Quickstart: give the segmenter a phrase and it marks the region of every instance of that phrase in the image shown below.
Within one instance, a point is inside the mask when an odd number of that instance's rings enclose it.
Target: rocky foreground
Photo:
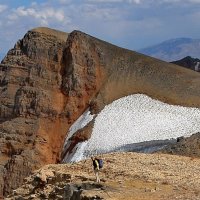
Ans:
[[[112,154],[102,155],[104,162],[104,167],[100,173],[101,183],[99,184],[95,183],[95,179],[92,168],[92,164],[90,159],[74,164],[66,164],[48,165],[39,170],[34,172],[32,175],[25,179],[24,184],[19,188],[13,191],[13,194],[6,198],[7,200],[22,199],[75,199],[77,200],[82,199],[86,200],[93,199],[110,199],[156,200],[160,199],[165,200],[179,199],[180,200],[196,200],[200,199],[200,159],[180,156],[160,154],[123,153],[114,153]]]

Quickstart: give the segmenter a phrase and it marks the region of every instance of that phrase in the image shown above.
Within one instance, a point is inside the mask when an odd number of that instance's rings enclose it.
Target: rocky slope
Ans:
[[[31,176],[25,179],[23,186],[15,190],[6,200],[27,199],[70,199],[83,200],[100,199],[115,200],[119,199],[136,200],[167,200],[176,199],[181,200],[185,199],[190,200],[198,200],[200,197],[200,178],[199,174],[200,166],[200,160],[187,157],[182,157],[159,154],[153,154],[149,155],[145,154],[129,153],[116,153],[112,154],[102,155],[104,162],[104,167],[100,173],[101,183],[99,184],[95,183],[95,177],[93,173],[91,160],[82,161],[76,164],[68,164],[50,165],[46,166],[32,174]]]
[[[28,175],[31,171],[45,164],[59,162],[65,137],[69,128],[74,121],[89,107],[92,112],[97,113],[106,105],[114,100],[129,94],[138,93],[143,93],[154,98],[171,104],[200,107],[199,74],[189,70],[180,68],[175,65],[161,61],[127,50],[117,47],[78,31],[74,31],[69,34],[46,28],[39,28],[28,31],[24,38],[18,41],[13,49],[10,50],[0,65],[0,167],[0,195],[7,194],[13,189],[17,187],[23,182],[23,178]],[[79,131],[80,137],[75,137],[74,143],[80,140],[84,140],[91,136],[91,127],[87,129],[87,137]]]
[[[200,158],[200,133],[196,133],[189,137],[183,137],[177,138],[177,142],[175,144],[171,144],[167,146],[167,147],[160,151],[160,152],[170,154],[176,155],[187,156],[194,158]]]
[[[197,58],[193,58],[189,56],[186,57],[180,60],[175,61],[171,62],[173,63],[180,66],[190,69],[195,71],[200,72],[200,60]]]

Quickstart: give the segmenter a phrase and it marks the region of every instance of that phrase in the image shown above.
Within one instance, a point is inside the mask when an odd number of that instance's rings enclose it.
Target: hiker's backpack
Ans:
[[[101,159],[97,159],[99,166],[99,168],[103,168],[103,160]]]

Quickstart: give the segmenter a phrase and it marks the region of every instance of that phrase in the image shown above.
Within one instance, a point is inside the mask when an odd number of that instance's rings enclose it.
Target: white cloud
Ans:
[[[157,3],[161,4],[166,3],[181,3],[179,2],[184,3],[200,3],[200,0],[161,0],[163,1],[157,0],[88,0],[85,2],[92,3],[128,3],[143,4],[141,3],[146,4],[151,4],[153,3],[157,4]]]
[[[18,7],[17,9],[12,12],[12,14],[8,15],[8,20],[9,18],[10,22],[16,23],[14,22],[20,18],[26,20],[30,17],[31,21],[36,20],[36,23],[38,23],[38,25],[48,25],[52,22],[63,23],[70,23],[70,19],[66,16],[65,15],[63,10],[59,9],[55,9],[51,7],[42,8],[36,7],[35,7],[26,8],[22,6],[23,7]],[[37,4],[33,5],[36,6],[36,5]]]
[[[0,13],[6,10],[7,8],[7,6],[5,5],[1,5],[0,3]]]
[[[31,6],[37,6],[37,2],[31,2]]]
[[[172,4],[183,3],[180,5],[179,6],[191,4],[199,4],[200,2],[200,0],[161,0],[163,1],[159,0],[86,0],[87,3],[91,3],[96,4],[94,3],[100,4],[105,3],[110,4],[121,3],[126,4],[124,3],[131,4],[139,4],[144,6],[146,5],[150,5],[152,6],[153,4],[158,5],[158,4],[160,5],[168,3]]]
[[[87,0],[88,3],[134,3],[138,4],[141,3],[141,0]]]
[[[161,0],[163,1],[157,0],[152,0],[152,2],[161,4],[166,3],[177,3],[188,4],[195,3],[193,4],[200,3],[200,0]]]
[[[125,13],[122,11],[119,10],[121,9],[114,7],[99,7],[95,5],[86,5],[81,8],[82,12],[81,14],[84,19],[91,21],[98,20],[102,20],[102,22],[108,21],[112,21],[119,20],[122,16]]]
[[[59,3],[64,4],[68,4],[72,1],[70,0],[59,0]]]
[[[65,17],[62,10],[55,10],[52,8],[48,8],[41,10],[37,10],[33,8],[31,8],[25,9],[24,7],[20,7],[15,11],[16,15],[21,16],[29,16],[40,19],[44,19],[51,18],[53,17],[59,21],[63,21]]]
[[[114,3],[123,2],[123,0],[89,0],[86,2],[93,3]]]
[[[141,2],[141,0],[127,0],[127,2],[132,3],[140,4]]]
[[[200,0],[189,0],[189,2],[198,3],[200,3]]]

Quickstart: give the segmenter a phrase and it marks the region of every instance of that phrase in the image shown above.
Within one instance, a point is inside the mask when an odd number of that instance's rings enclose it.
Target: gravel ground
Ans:
[[[104,166],[100,173],[102,187],[109,188],[105,190],[86,190],[82,193],[87,197],[96,195],[105,199],[123,199],[132,200],[130,199],[139,200],[158,200],[156,199],[169,200],[175,199],[182,200],[200,200],[200,177],[199,173],[200,169],[200,159],[181,156],[162,154],[152,154],[134,153],[130,152],[128,153],[114,153],[101,155],[104,161]],[[27,199],[31,196],[35,195],[35,199],[42,192],[54,191],[53,187],[57,187],[58,181],[50,184],[46,183],[45,187],[34,190],[33,181],[38,173],[48,176],[54,175],[59,177],[64,174],[66,175],[62,177],[70,177],[70,183],[82,183],[90,184],[95,182],[95,178],[93,173],[91,160],[89,159],[78,163],[51,165],[46,166],[38,171],[26,180],[25,185],[15,191],[15,196],[7,199],[16,199],[16,194],[25,197]],[[56,180],[63,181],[62,186],[68,183],[67,179],[61,180],[57,178]],[[27,188],[32,188],[28,192]],[[35,193],[31,193],[33,190]]]

